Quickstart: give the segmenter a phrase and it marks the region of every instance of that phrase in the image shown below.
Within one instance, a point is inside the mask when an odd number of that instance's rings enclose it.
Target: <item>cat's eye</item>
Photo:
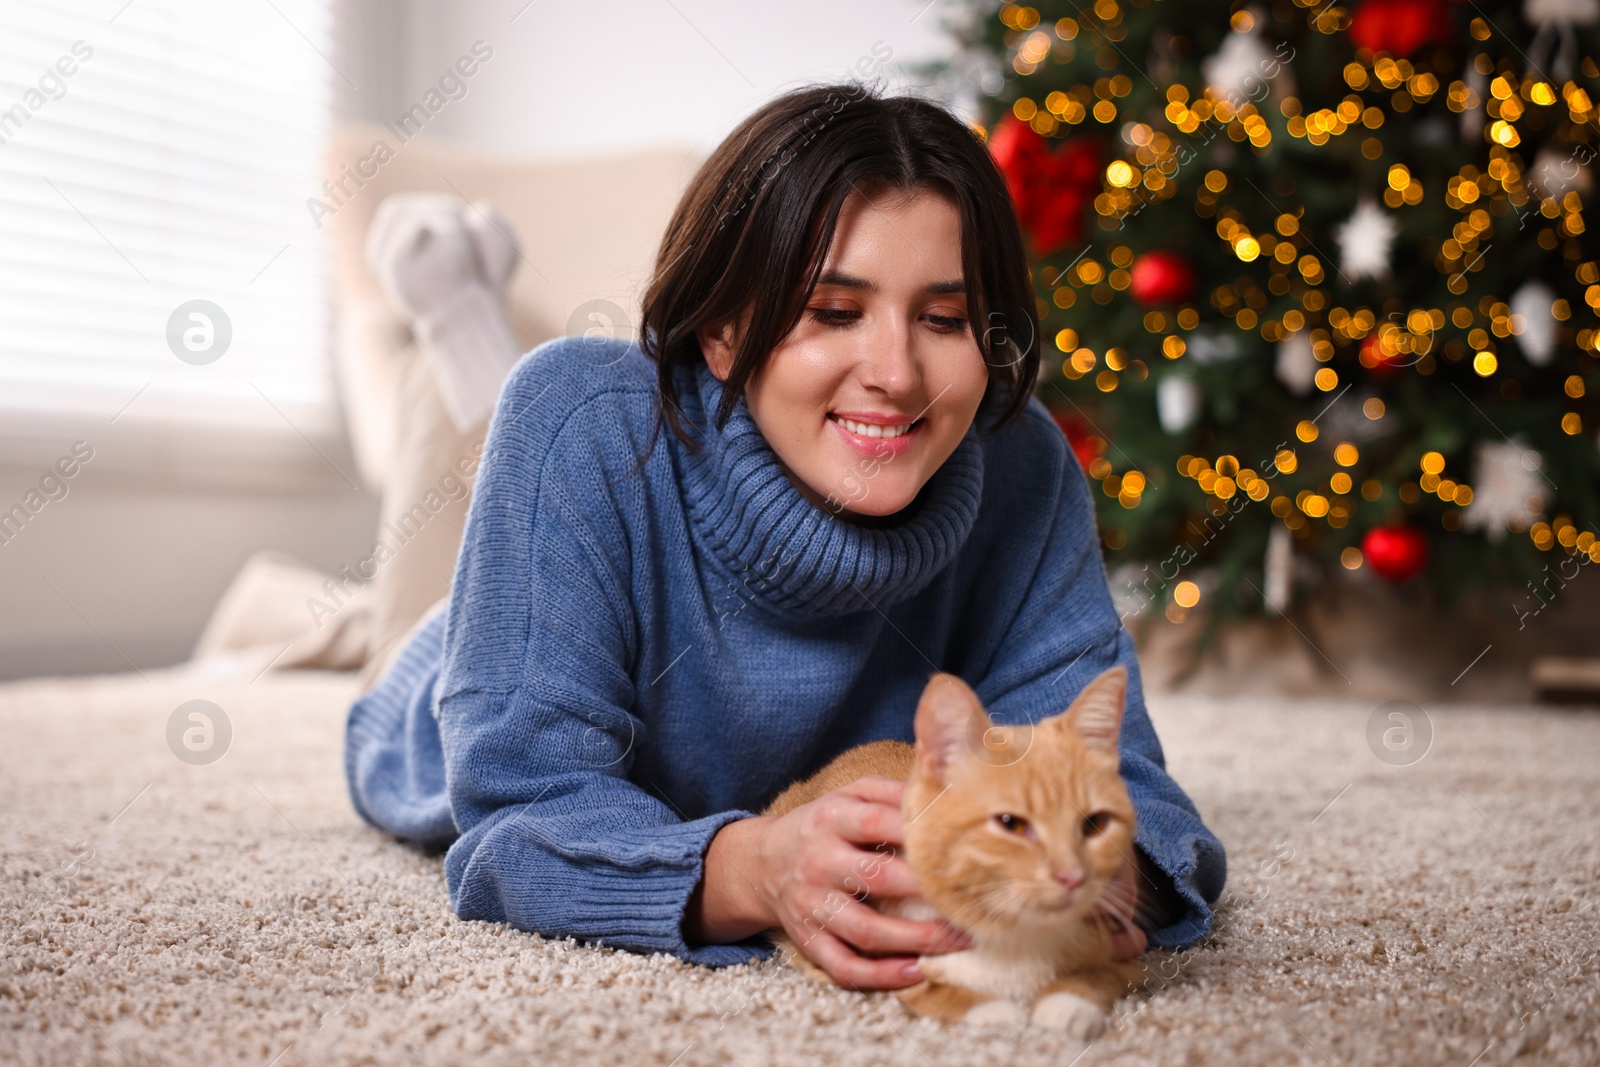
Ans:
[[[1026,819],[1007,813],[1002,813],[995,816],[995,821],[1000,827],[1008,832],[1021,835],[1028,832],[1029,824]]]
[[[1082,832],[1084,837],[1090,837],[1100,833],[1109,825],[1112,817],[1109,812],[1097,812],[1085,817],[1082,824]]]

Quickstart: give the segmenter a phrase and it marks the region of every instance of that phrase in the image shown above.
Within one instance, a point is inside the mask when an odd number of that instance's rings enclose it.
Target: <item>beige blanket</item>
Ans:
[[[350,808],[341,771],[343,711],[355,688],[350,673],[271,672],[254,681],[192,666],[165,671],[0,685],[0,822],[6,893],[0,921],[0,1017],[6,1062],[68,1064],[674,1064],[1070,1064],[1079,1051],[1061,1036],[1026,1028],[961,1029],[906,1017],[893,999],[820,988],[774,964],[715,972],[453,918],[439,864],[363,825]],[[1172,768],[1230,850],[1230,905],[1206,945],[1185,954],[1150,953],[1160,988],[1127,1002],[1116,1028],[1077,1063],[1266,1064],[1592,1064],[1600,1061],[1596,886],[1600,881],[1600,715],[1523,707],[1430,706],[1431,750],[1407,767],[1379,761],[1366,740],[1371,703],[1228,701],[1154,693],[1149,702]],[[186,712],[168,739],[174,712],[192,699],[212,702],[210,743]]]

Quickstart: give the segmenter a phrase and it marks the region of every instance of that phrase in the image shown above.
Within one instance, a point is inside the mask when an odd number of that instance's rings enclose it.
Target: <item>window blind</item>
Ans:
[[[342,77],[331,61],[332,0],[273,0],[224,4],[209,0],[9,0],[0,7],[0,439],[77,438],[137,445],[130,451],[181,465],[186,449],[322,465],[341,433],[329,347],[325,246],[304,204],[320,187],[334,80]]]

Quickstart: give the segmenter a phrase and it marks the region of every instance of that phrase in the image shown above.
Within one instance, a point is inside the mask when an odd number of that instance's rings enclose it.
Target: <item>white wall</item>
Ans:
[[[258,548],[277,548],[330,573],[370,545],[378,514],[378,498],[341,481],[302,487],[234,486],[138,477],[89,465],[69,482],[69,494],[47,505],[0,551],[0,679],[53,674],[114,673],[173,664],[187,658],[212,608],[246,559]],[[35,486],[46,466],[0,468],[0,499],[7,508]],[[339,458],[344,470],[355,471],[352,457]]]
[[[469,83],[467,96],[448,104],[427,132],[479,149],[533,158],[615,153],[649,147],[689,147],[705,154],[759,103],[807,81],[840,79],[880,41],[893,55],[882,75],[891,89],[928,82],[905,69],[910,64],[950,53],[952,39],[941,23],[965,10],[948,0],[819,0],[755,3],[737,0],[620,0],[602,5],[558,0],[355,0],[341,67],[357,88],[344,84],[348,118],[390,119],[424,94],[455,60],[481,39],[494,53]],[[965,112],[971,104],[940,86],[933,94]]]
[[[553,0],[349,0],[330,59],[342,118],[391,120],[438,82],[440,75],[480,39],[494,54],[467,83],[467,93],[430,120],[426,134],[487,152],[549,160],[671,146],[704,155],[755,105],[803,82],[843,78],[880,40],[894,53],[882,75],[891,89],[918,83],[904,66],[949,48],[941,23],[952,0],[904,0],[737,3],[732,0],[621,0],[606,4]],[[278,548],[330,572],[368,546],[377,521],[377,497],[329,474],[317,484],[210,481],[158,471],[112,471],[110,462],[85,471],[66,498],[49,505],[17,540],[0,548],[0,678],[152,668],[185,659],[215,604],[243,561],[258,548]],[[0,501],[14,502],[39,478],[43,459],[0,457]],[[965,111],[959,89],[934,88],[931,94]],[[336,449],[330,461],[346,472],[356,469],[348,449]]]

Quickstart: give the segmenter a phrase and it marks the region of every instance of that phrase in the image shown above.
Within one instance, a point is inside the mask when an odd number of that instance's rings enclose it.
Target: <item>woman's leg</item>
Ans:
[[[464,434],[456,428],[447,412],[427,360],[412,346],[407,346],[398,392],[402,414],[397,427],[394,459],[383,491],[378,538],[393,554],[379,566],[367,591],[371,615],[367,660],[360,676],[361,691],[370,691],[395,661],[426,615],[448,598],[488,419]]]
[[[441,663],[450,589],[487,420],[469,433],[459,433],[447,414],[427,361],[411,346],[398,392],[402,405],[392,466],[385,484],[378,537],[394,553],[378,568],[366,593],[371,622],[367,658],[359,676],[360,694],[351,706],[346,724],[345,770],[353,806],[367,822],[398,837],[430,847],[443,847],[457,836],[448,801],[434,699]]]
[[[399,642],[397,655],[375,684],[354,701],[348,715],[345,738],[345,772],[353,806],[367,822],[398,837],[430,847],[444,847],[459,835],[450,810],[434,699],[441,666],[448,600],[442,598]]]
[[[414,194],[385,200],[368,236],[366,257],[395,307],[410,316],[413,341],[400,349],[393,444],[384,479],[378,542],[389,548],[366,590],[370,613],[368,654],[346,725],[345,758],[347,781],[355,808],[368,822],[399,837],[428,845],[446,845],[457,836],[448,798],[434,699],[440,675],[451,587],[494,397],[521,350],[504,317],[502,292],[517,259],[508,224],[491,223],[492,207],[475,203],[465,218],[452,198]]]

